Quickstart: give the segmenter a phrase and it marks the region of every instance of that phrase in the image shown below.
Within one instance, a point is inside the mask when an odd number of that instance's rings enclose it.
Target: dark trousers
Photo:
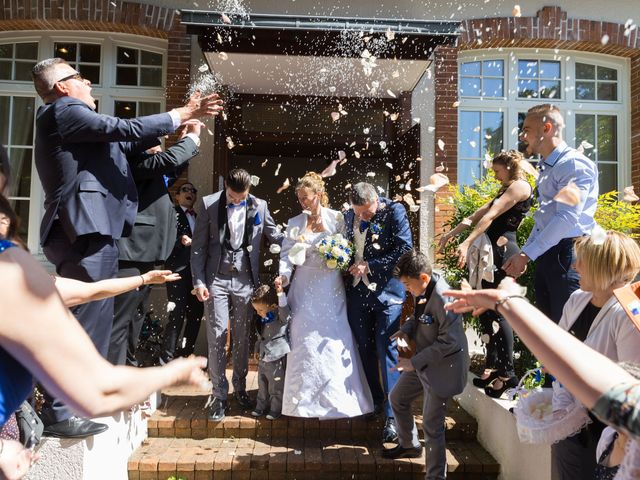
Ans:
[[[75,241],[71,242],[58,222],[55,222],[43,247],[43,251],[48,260],[55,265],[57,274],[63,277],[89,282],[112,278],[116,277],[118,253],[117,246],[111,237],[93,234],[79,236]],[[113,318],[113,299],[109,298],[73,307],[72,312],[91,339],[99,353],[106,357],[108,348]],[[45,391],[42,413],[42,420],[47,425],[65,420],[72,416],[72,412],[60,401],[52,397]]]
[[[179,271],[181,279],[175,282],[166,283],[168,300],[176,304],[173,311],[169,313],[169,318],[164,331],[164,359],[169,360],[177,356],[187,356],[193,353],[204,311],[204,304],[198,300],[196,296],[191,293],[193,287],[190,267]],[[180,335],[184,325],[184,335]]]
[[[397,364],[398,354],[395,341],[390,340],[390,336],[397,332],[399,328],[399,317],[402,310],[402,304],[383,305],[377,298],[361,281],[357,286],[349,290],[347,296],[347,310],[349,323],[356,342],[373,400],[376,405],[383,405],[386,418],[394,418],[388,396],[400,377],[400,372],[390,370]]]
[[[568,238],[563,240],[536,259],[535,286],[536,307],[557,324],[562,316],[563,308],[570,295],[579,288],[579,276],[573,267],[575,261],[573,249],[574,238]]]
[[[150,285],[146,285],[114,297],[114,314],[113,323],[107,359],[114,365],[125,365],[126,363],[135,364],[135,353],[138,339],[144,318],[149,308],[148,303],[151,290]],[[118,278],[139,275],[153,269],[154,264],[147,262],[133,262],[120,260],[119,265]]]
[[[485,368],[497,370],[500,377],[515,377],[513,358],[513,346],[514,342],[513,331],[508,322],[492,310],[488,310],[479,316],[482,333],[488,335],[489,341],[486,347],[486,359]],[[502,237],[507,239],[507,244],[501,247],[497,245],[496,240],[491,235],[494,264],[494,282],[482,281],[482,287],[486,289],[496,288],[507,275],[502,268],[504,260],[519,252],[515,232],[502,232]]]
[[[596,449],[600,436],[605,425],[596,420],[592,417],[593,423],[589,424],[576,434],[565,439],[551,446],[552,452],[552,467],[555,473],[554,478],[561,480],[590,480],[594,478],[597,461],[596,456]]]

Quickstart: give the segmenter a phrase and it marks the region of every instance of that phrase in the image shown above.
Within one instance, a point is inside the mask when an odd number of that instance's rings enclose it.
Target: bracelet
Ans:
[[[141,287],[142,286],[146,285],[145,284],[145,280],[143,276],[144,275],[139,275],[142,281]]]
[[[507,301],[513,298],[520,298],[526,300],[528,303],[528,300],[526,296],[518,294],[513,294],[515,295],[508,295],[503,297],[495,302],[494,309],[498,314],[498,307],[500,306]]]

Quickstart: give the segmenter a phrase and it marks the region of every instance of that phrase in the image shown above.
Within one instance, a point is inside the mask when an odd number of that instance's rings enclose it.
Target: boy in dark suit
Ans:
[[[435,274],[427,256],[415,249],[402,255],[394,271],[394,276],[400,279],[406,290],[414,296],[415,302],[414,314],[393,336],[401,350],[409,350],[409,340],[415,341],[415,353],[412,358],[399,357],[395,369],[403,373],[390,393],[389,398],[396,421],[398,437],[398,446],[382,450],[385,458],[401,458],[418,457],[423,454],[411,408],[411,402],[423,394],[423,426],[428,457],[426,480],[440,480],[446,478],[445,418],[447,401],[453,396],[462,392],[466,383],[469,360],[468,347],[461,316],[450,311],[445,311],[444,306],[447,300],[442,293],[450,288],[444,279]]]
[[[256,345],[259,352],[258,377],[258,384],[259,388],[256,407],[251,413],[253,417],[259,417],[268,411],[266,418],[271,421],[281,416],[284,377],[286,365],[286,356],[290,351],[287,331],[291,313],[286,296],[281,286],[275,289],[267,285],[261,285],[254,292],[251,298],[252,306],[260,318],[257,325],[258,337]]]
[[[176,196],[175,215],[177,219],[177,233],[173,249],[165,264],[166,268],[181,275],[181,279],[167,288],[168,301],[174,303],[175,307],[169,314],[169,319],[164,331],[164,351],[160,358],[160,363],[167,363],[177,355],[187,356],[193,353],[204,310],[203,304],[192,294],[193,286],[190,263],[191,245],[196,218],[196,213],[193,208],[197,198],[197,190],[192,183],[186,182],[179,187]],[[184,330],[183,341],[178,340],[184,324]]]

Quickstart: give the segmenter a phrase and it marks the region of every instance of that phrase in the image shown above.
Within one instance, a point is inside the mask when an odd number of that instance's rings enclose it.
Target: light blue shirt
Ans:
[[[595,163],[562,141],[554,150],[541,164],[541,172],[536,184],[539,207],[534,216],[535,223],[532,232],[522,250],[530,259],[534,260],[565,238],[571,238],[590,234],[595,225],[594,216],[597,207],[598,193],[598,175]],[[571,182],[575,183],[580,191],[580,202],[574,206],[569,205],[553,200],[557,193]]]

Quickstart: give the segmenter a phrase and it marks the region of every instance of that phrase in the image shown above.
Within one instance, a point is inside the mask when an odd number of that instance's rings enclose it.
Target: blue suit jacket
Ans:
[[[369,280],[377,284],[376,294],[378,299],[382,304],[401,303],[405,298],[405,289],[399,280],[393,277],[393,271],[401,255],[413,247],[411,233],[406,211],[403,205],[386,198],[379,197],[380,205],[370,224],[366,237],[363,259],[368,263],[370,271]],[[360,228],[352,208],[345,213],[345,223],[348,240],[353,241],[354,222],[356,222],[355,228]],[[379,237],[374,241],[372,237],[376,231]],[[349,279],[346,284],[348,289],[352,288]],[[374,244],[378,245],[380,249],[374,248]]]
[[[137,195],[135,185],[125,155],[143,151],[159,137],[174,131],[172,117],[167,113],[127,120],[96,113],[84,103],[72,97],[61,97],[54,102],[39,108],[36,120],[35,159],[36,167],[45,192],[45,212],[41,226],[41,244],[45,244],[53,221],[58,219],[71,242],[79,235],[97,233],[117,239],[128,234],[135,219],[137,208]],[[140,142],[124,145],[116,142]]]

